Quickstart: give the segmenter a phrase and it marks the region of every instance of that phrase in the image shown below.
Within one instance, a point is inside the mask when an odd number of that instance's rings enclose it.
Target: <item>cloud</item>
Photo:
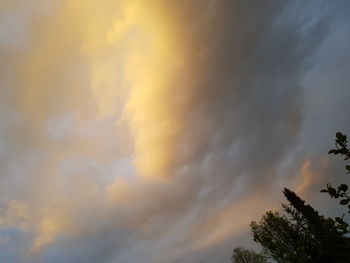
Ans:
[[[203,0],[200,5],[195,1],[123,1],[68,0],[51,2],[44,15],[36,13],[43,3],[35,2],[26,15],[26,29],[14,30],[28,36],[21,46],[2,45],[0,52],[9,64],[8,68],[1,67],[1,85],[4,95],[0,97],[0,156],[2,200],[5,208],[1,216],[2,230],[17,229],[9,235],[16,245],[6,257],[7,262],[131,262],[211,262],[214,257],[225,262],[229,261],[232,246],[247,235],[248,223],[257,218],[266,210],[280,206],[281,186],[298,185],[297,190],[311,196],[320,183],[329,178],[329,168],[317,169],[324,151],[316,146],[319,140],[308,139],[314,127],[323,128],[314,118],[319,117],[320,99],[330,103],[329,96],[335,101],[348,97],[347,89],[339,87],[339,94],[334,94],[325,85],[311,101],[312,88],[323,82],[322,56],[334,43],[330,28],[340,21],[330,15],[339,4],[326,4],[316,1],[221,1]],[[8,17],[14,20],[21,4],[13,3]],[[6,44],[16,40],[17,34],[6,34]],[[337,80],[339,71],[326,72]],[[0,246],[1,251],[5,250],[12,241]],[[334,118],[335,110],[324,121]]]

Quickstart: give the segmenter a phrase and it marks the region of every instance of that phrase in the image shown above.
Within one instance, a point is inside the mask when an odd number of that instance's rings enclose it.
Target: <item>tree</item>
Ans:
[[[251,225],[254,241],[258,242],[263,248],[266,254],[278,262],[285,263],[289,262],[292,263],[323,263],[334,262],[341,263],[350,262],[350,246],[349,239],[342,233],[338,231],[334,220],[330,219],[326,219],[318,214],[318,212],[309,205],[306,205],[304,201],[293,192],[285,188],[283,192],[290,204],[283,206],[286,215],[280,215],[279,213],[270,211],[265,214],[259,223],[252,222]]]
[[[254,240],[262,246],[264,255],[271,258],[280,263],[327,263],[331,262],[340,263],[350,263],[350,237],[349,225],[344,221],[343,217],[327,218],[321,215],[291,190],[284,188],[283,193],[289,203],[288,205],[282,205],[284,213],[272,212],[270,211],[266,212],[258,223],[253,221],[251,224],[251,228]],[[347,184],[342,184],[336,188],[327,183],[327,188],[320,191],[327,192],[331,197],[336,199],[340,198],[340,204],[345,205],[349,208],[348,212],[350,213],[350,195],[348,191],[349,188]],[[348,144],[347,136],[339,132],[336,135],[336,148],[329,151],[329,154],[341,155],[345,161],[350,159],[350,151]],[[350,166],[346,164],[345,168],[350,175]],[[236,261],[239,262],[250,262],[248,261]],[[233,255],[238,254],[239,250]]]
[[[236,247],[233,251],[233,254],[231,259],[233,263],[267,263],[266,257],[263,255],[254,251],[255,250],[245,249],[240,247]]]
[[[251,228],[255,242],[259,243],[263,248],[266,254],[278,262],[285,263],[289,262],[296,263],[302,263],[309,262],[310,257],[305,249],[307,246],[308,240],[305,236],[305,234],[297,224],[293,224],[287,217],[276,212],[267,211],[258,224],[254,220],[251,224]]]
[[[298,217],[303,220],[302,223],[305,227],[305,229],[308,233],[315,246],[313,250],[309,250],[313,253],[312,256],[312,262],[350,262],[350,240],[341,232],[339,232],[335,221],[330,218],[325,218],[319,214],[316,210],[309,205],[306,205],[304,200],[303,200],[292,191],[286,188],[285,188],[283,193],[290,204],[289,209],[291,210],[285,210],[290,214],[292,214],[294,218]]]

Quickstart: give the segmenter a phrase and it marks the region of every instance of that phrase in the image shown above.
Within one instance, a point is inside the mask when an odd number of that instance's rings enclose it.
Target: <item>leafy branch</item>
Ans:
[[[350,213],[350,196],[349,191],[348,193],[349,188],[347,184],[342,184],[336,188],[330,184],[326,184],[326,189],[322,189],[321,192],[329,194],[331,198],[340,199],[339,203],[342,205],[347,206],[348,210],[348,213]],[[335,148],[330,150],[327,154],[341,155],[345,161],[350,159],[350,150],[348,144],[347,135],[342,134],[341,132],[337,132],[335,142]],[[341,217],[336,217],[335,220],[337,224],[337,228],[344,233],[348,233],[350,232],[349,228],[349,224],[344,221],[344,215]],[[347,174],[350,174],[350,165],[345,165],[345,169],[347,170]]]

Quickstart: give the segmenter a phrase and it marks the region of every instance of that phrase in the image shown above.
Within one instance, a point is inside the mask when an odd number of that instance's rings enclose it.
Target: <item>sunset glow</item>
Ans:
[[[339,169],[340,165],[327,159],[328,142],[337,130],[348,130],[349,70],[347,56],[350,37],[347,27],[350,16],[342,13],[347,8],[335,3],[323,4],[316,1],[284,1],[267,4],[263,1],[209,0],[2,0],[0,4],[0,195],[0,262],[15,263],[212,263],[229,263],[233,246],[255,247],[248,230],[250,222],[258,219],[265,211],[279,209],[283,187],[289,187],[302,196],[306,196],[327,212],[332,213],[332,205],[318,196],[320,188],[334,176],[333,170]]]

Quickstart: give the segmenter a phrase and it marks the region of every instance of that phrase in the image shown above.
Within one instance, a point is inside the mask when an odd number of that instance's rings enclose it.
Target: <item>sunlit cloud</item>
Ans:
[[[341,76],[324,69],[329,61],[325,54],[336,45],[336,34],[328,28],[338,23],[344,27],[345,21],[330,15],[337,4],[323,5],[317,1],[273,2],[212,1],[126,0],[27,0],[5,0],[0,3],[0,100],[0,262],[45,262],[122,262],[137,263],[180,262],[184,263],[220,261],[228,263],[232,246],[248,233],[250,220],[258,220],[263,211],[280,207],[281,188],[285,186],[293,188],[302,195],[312,196],[330,175],[328,162],[324,155],[328,146],[314,141],[313,127],[321,127],[318,136],[325,137],[323,123],[333,120],[333,113],[320,118],[319,109],[328,101],[348,98],[347,89],[338,80],[339,92],[330,92],[325,86],[315,95],[314,90],[326,74],[335,81],[349,75],[340,61]]]

